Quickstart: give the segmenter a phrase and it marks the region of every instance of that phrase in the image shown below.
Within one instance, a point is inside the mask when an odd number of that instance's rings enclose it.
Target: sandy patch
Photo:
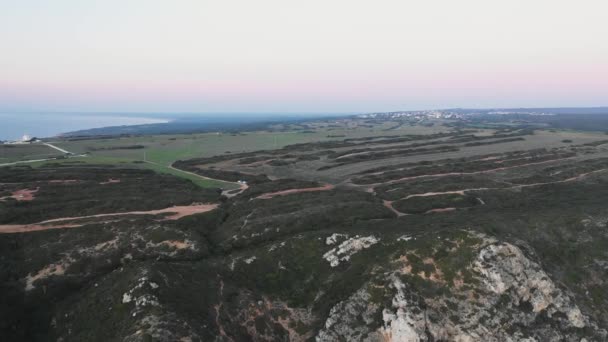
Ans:
[[[194,246],[187,240],[185,241],[171,240],[166,240],[161,242],[158,244],[166,245],[173,248],[180,250],[185,249],[190,249]]]
[[[423,279],[439,283],[445,283],[444,277],[443,273],[436,263],[434,259],[429,257],[423,259],[422,262],[426,265],[433,265],[434,270],[427,275],[423,270],[415,274],[413,272],[413,267],[408,259],[407,255],[402,255],[395,261],[404,265],[399,269],[399,273],[411,275],[415,275]]]
[[[435,262],[433,258],[424,258],[423,263],[427,265],[431,265],[434,267],[435,271],[431,272],[428,277],[427,277],[425,272],[421,272],[417,275],[421,277],[421,278],[429,280],[434,282],[445,283],[443,272],[441,270]]]
[[[65,274],[66,265],[62,264],[50,264],[33,275],[29,274],[25,279],[26,283],[25,290],[29,291],[35,288],[33,284],[37,280],[46,278],[50,276],[57,275],[61,275]]]
[[[0,198],[0,200],[4,200],[8,198],[12,198],[18,201],[31,201],[35,198],[34,194],[40,189],[38,188],[34,189],[23,189],[12,192],[11,196],[7,196]]]

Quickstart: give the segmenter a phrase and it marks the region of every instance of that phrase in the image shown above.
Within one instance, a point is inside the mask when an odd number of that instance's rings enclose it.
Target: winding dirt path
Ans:
[[[47,220],[31,224],[18,224],[0,225],[0,234],[5,233],[13,233],[28,232],[44,230],[66,228],[73,228],[82,226],[85,224],[75,223],[68,223],[65,221],[72,221],[93,218],[132,215],[146,215],[171,214],[164,217],[164,220],[176,220],[180,218],[196,214],[208,212],[217,208],[219,204],[195,204],[187,206],[175,206],[162,209],[146,211],[137,211],[99,214],[93,215],[73,217],[66,217]]]
[[[355,186],[370,187],[375,187],[381,185],[388,185],[398,183],[404,181],[418,179],[423,178],[455,176],[470,175],[489,173],[512,169],[517,168],[554,162],[576,158],[574,157],[568,157],[564,158],[554,159],[538,162],[516,165],[484,170],[469,172],[455,172],[432,174],[421,175],[415,176],[410,176],[384,182],[358,185],[353,183]]]
[[[83,226],[82,224],[60,224],[54,225],[32,224],[23,224],[21,225],[15,224],[11,225],[0,225],[0,234],[15,233],[19,233],[39,231],[46,230],[54,229],[71,228],[75,228]]]
[[[477,189],[467,189],[450,191],[440,192],[430,192],[418,194],[412,194],[400,199],[409,199],[415,197],[425,197],[441,195],[449,194],[453,194],[464,195],[465,191],[480,190],[487,190],[490,188],[479,188]]]
[[[309,192],[326,191],[330,190],[334,188],[334,185],[330,184],[326,184],[326,185],[319,187],[309,188],[291,189],[274,192],[270,193],[265,193],[254,198],[257,199],[270,199],[277,196],[283,196],[292,194],[297,193]]]
[[[394,201],[406,200],[410,198],[417,197],[439,196],[440,195],[452,194],[465,195],[466,192],[475,191],[498,190],[504,190],[517,189],[540,186],[554,184],[566,183],[580,180],[592,174],[608,171],[608,168],[583,173],[573,177],[559,181],[539,183],[516,185],[511,187],[491,188],[474,188],[440,192],[430,192],[410,195],[393,201],[387,200],[383,200],[383,205],[395,213],[398,217],[410,215],[410,214],[399,212],[393,205]],[[460,209],[457,208],[448,207],[450,208],[441,208],[428,210],[424,214],[448,212],[458,210]],[[477,198],[481,205],[486,205],[482,198]],[[467,208],[459,208],[462,209],[469,209]]]
[[[473,188],[457,190],[441,192],[431,192],[416,194],[412,194],[407,196],[400,199],[399,200],[407,199],[415,197],[424,197],[441,195],[450,194],[456,194],[463,195],[467,192],[476,191],[499,190],[504,190],[519,189],[524,188],[541,186],[545,185],[566,183],[580,180],[590,175],[601,172],[608,171],[608,168],[583,173],[578,175],[567,179],[557,181],[515,185],[510,187],[482,188]]]

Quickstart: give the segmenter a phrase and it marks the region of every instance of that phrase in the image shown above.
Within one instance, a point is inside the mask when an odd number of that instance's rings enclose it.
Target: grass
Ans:
[[[158,172],[171,174],[190,180],[203,187],[221,187],[226,189],[235,188],[233,184],[209,180],[169,168],[176,161],[196,158],[282,148],[288,145],[321,141],[339,141],[346,139],[380,136],[391,134],[401,135],[406,134],[430,134],[450,130],[439,122],[433,127],[402,125],[397,129],[386,131],[387,128],[395,127],[397,123],[392,121],[370,124],[362,124],[352,119],[344,122],[323,122],[312,124],[304,130],[296,127],[284,127],[292,131],[260,131],[241,133],[211,133],[123,137],[112,139],[102,139],[70,141],[66,140],[54,142],[57,146],[75,153],[90,153],[88,158],[72,158],[68,161],[81,160],[85,162],[104,164],[122,164],[145,160],[151,163],[137,165],[151,169]],[[419,159],[435,159],[443,157],[462,157],[468,155],[522,149],[529,149],[537,146],[546,146],[555,147],[564,146],[563,139],[571,139],[575,143],[583,143],[598,140],[599,135],[586,133],[562,132],[558,134],[542,130],[531,136],[527,136],[525,141],[521,141],[485,146],[470,147],[463,151],[440,153],[436,155],[408,156],[408,160],[415,161]],[[280,167],[272,170],[279,177],[297,177],[287,172],[293,168]],[[340,180],[344,172],[343,168],[330,173],[331,179],[318,179],[331,182],[334,172]],[[135,145],[142,145],[142,149],[125,149]],[[311,168],[318,169],[318,162],[312,161]],[[350,173],[360,165],[354,166],[346,171]],[[313,169],[307,174],[317,174]]]
[[[62,153],[45,145],[39,144],[22,144],[20,145],[0,145],[0,164],[20,161],[42,159],[61,156]]]
[[[67,163],[80,162],[94,164],[130,164],[187,179],[202,187],[219,187],[225,189],[234,189],[239,187],[234,183],[211,180],[178,170],[169,168],[175,161],[233,153],[275,149],[294,144],[311,142],[386,135],[386,125],[376,125],[372,128],[361,126],[351,127],[345,124],[338,128],[321,125],[315,128],[312,133],[304,133],[300,131],[261,131],[241,133],[213,133],[124,137],[112,139],[100,139],[71,141],[65,140],[52,142],[55,145],[74,153],[89,153],[89,156],[54,161],[60,163]],[[408,127],[391,134],[405,134],[415,130],[417,134],[426,133],[434,133],[442,128]],[[143,145],[144,149],[120,149],[134,145]],[[45,165],[45,162],[29,164],[35,166]],[[331,137],[339,133],[345,137]],[[144,160],[148,163],[133,163]]]
[[[200,176],[195,175],[176,169],[171,168],[157,163],[148,162],[140,165],[146,168],[153,170],[158,173],[171,174],[181,178],[187,179],[191,181],[197,185],[204,188],[221,188],[227,190],[237,189],[239,186],[236,184],[230,182],[226,182],[209,179],[206,179]]]
[[[144,149],[130,150],[116,150],[95,151],[94,155],[117,157],[124,157],[139,160],[143,159],[144,151],[149,160],[167,165],[180,159],[207,157],[229,153],[247,152],[261,150],[281,148],[292,144],[343,139],[387,135],[383,125],[377,125],[372,128],[361,126],[350,128],[343,127],[338,129],[323,127],[318,127],[311,133],[303,133],[299,131],[278,132],[270,131],[260,131],[241,133],[214,133],[125,137],[113,139],[82,140],[76,141],[58,141],[53,143],[74,153],[84,153],[93,149],[138,145],[146,146]],[[444,127],[429,128],[417,126],[389,133],[393,134],[416,134],[435,133],[439,130],[448,130]],[[330,137],[339,133],[342,137]]]

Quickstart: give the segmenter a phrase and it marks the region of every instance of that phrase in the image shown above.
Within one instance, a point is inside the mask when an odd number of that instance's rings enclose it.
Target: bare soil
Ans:
[[[35,197],[35,193],[40,189],[38,188],[35,189],[23,189],[12,192],[11,196],[2,197],[1,196],[0,201],[4,200],[7,198],[12,198],[18,201],[32,201]]]

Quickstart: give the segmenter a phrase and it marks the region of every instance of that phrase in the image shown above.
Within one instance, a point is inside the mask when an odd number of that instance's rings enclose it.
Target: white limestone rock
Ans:
[[[351,256],[364,249],[366,249],[379,242],[379,239],[373,236],[361,237],[357,236],[346,240],[336,247],[332,249],[323,255],[323,258],[329,262],[331,267],[335,267],[339,265],[341,261],[349,261]]]

